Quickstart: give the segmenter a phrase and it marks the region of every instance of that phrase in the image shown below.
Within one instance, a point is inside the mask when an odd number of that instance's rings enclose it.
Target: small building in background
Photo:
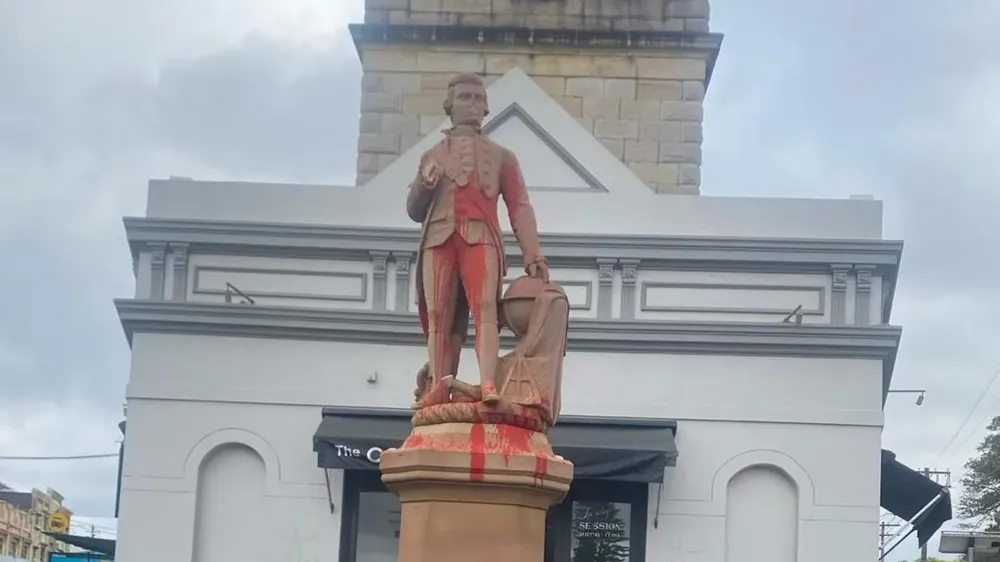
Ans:
[[[73,512],[63,505],[64,496],[49,487],[45,492],[34,488],[29,492],[15,491],[0,482],[0,556],[5,556],[15,560],[24,560],[46,562],[50,553],[69,550],[66,544],[46,534],[45,531],[68,531]]]

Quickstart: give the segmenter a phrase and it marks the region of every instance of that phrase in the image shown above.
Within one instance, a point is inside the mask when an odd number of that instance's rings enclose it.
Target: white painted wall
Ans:
[[[816,199],[721,197],[656,194],[644,189],[645,193],[537,192],[530,195],[542,233],[593,233],[629,235],[679,235],[843,239],[882,239],[882,201],[860,199]],[[405,213],[405,184],[395,192],[370,192],[363,188],[334,186],[179,180],[152,180],[149,185],[146,217],[155,218],[250,221],[355,226],[416,227]],[[501,204],[501,224],[505,231],[510,232],[505,210]]]
[[[865,559],[877,535],[882,367],[876,360],[574,353],[565,358],[564,412],[568,414],[653,417],[678,419],[679,464],[666,475],[657,529],[650,516],[647,561],[725,562],[727,535],[737,546],[746,536],[727,534],[727,521],[746,517],[746,505],[779,490],[774,505],[764,509],[760,523],[788,532],[789,496],[774,473],[755,471],[730,483],[746,467],[760,466],[779,471],[796,486],[796,559],[817,562]],[[341,512],[330,513],[322,471],[317,468],[311,440],[324,405],[407,407],[411,396],[416,368],[424,362],[424,348],[281,340],[139,334],[133,340],[133,369],[128,387],[129,425],[125,453],[118,555],[119,562],[173,562],[192,559],[202,522],[197,518],[199,471],[215,495],[232,492],[213,476],[216,466],[230,466],[235,478],[258,490],[263,466],[263,498],[251,505],[268,531],[265,559],[337,561]],[[777,553],[752,551],[739,560],[784,560]],[[242,449],[209,456],[230,442],[253,448],[257,457]],[[464,356],[462,377],[468,378],[474,368],[471,352]],[[650,511],[656,511],[658,486],[651,486]],[[379,372],[376,385],[365,382],[371,371]],[[334,472],[334,487],[339,491],[342,479]],[[217,512],[203,519],[215,526]]]

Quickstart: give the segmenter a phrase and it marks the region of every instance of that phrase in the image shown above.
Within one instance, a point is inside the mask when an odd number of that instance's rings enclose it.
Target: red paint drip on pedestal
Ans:
[[[481,482],[485,480],[486,451],[486,435],[485,426],[480,423],[472,424],[469,437],[470,451],[470,481],[477,482]]]
[[[543,483],[548,472],[548,458],[540,454],[536,454],[536,465],[534,477],[537,485]]]

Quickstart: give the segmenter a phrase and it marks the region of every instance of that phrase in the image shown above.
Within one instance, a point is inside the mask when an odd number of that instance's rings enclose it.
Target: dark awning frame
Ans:
[[[85,550],[95,554],[106,556],[114,557],[116,548],[116,540],[52,532],[47,531],[43,531],[43,533],[59,541]]]
[[[555,452],[574,463],[576,477],[662,484],[665,467],[676,465],[677,451],[674,438],[678,424],[672,420],[636,418],[580,416],[560,416],[558,424],[551,429],[549,437]],[[323,409],[323,418],[314,435],[314,449],[320,469],[377,470],[378,457],[383,449],[399,446],[411,430],[412,411],[403,409],[331,407]]]
[[[907,531],[905,525],[898,534],[908,531],[895,545],[885,551],[885,556],[911,533],[916,530],[919,545],[925,545],[944,523],[952,519],[952,508],[949,490],[923,474],[900,463],[893,452],[882,449],[881,454],[881,471],[880,504],[882,508],[907,521],[912,528]]]

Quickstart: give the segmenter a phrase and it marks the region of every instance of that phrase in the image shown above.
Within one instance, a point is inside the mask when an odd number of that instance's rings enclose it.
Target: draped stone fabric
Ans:
[[[498,369],[498,381],[503,399],[507,402],[540,409],[545,420],[550,426],[556,423],[561,407],[561,387],[563,360],[565,356],[569,321],[569,303],[565,293],[558,285],[550,283],[534,299],[529,322],[524,335],[519,337],[514,351],[500,358]]]

